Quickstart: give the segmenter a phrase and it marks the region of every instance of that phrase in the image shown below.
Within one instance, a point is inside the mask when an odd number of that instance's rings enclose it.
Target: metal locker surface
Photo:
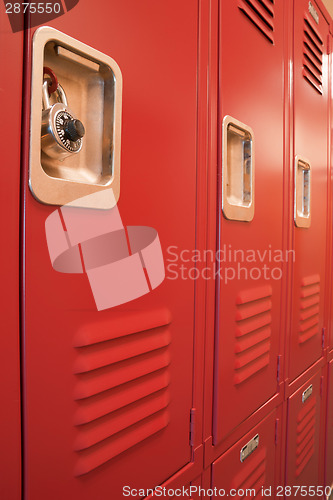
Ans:
[[[226,452],[212,464],[212,488],[224,489],[226,493],[225,496],[233,496],[236,498],[242,498],[246,496],[262,498],[261,494],[262,488],[271,488],[271,495],[266,495],[274,498],[275,476],[275,468],[277,459],[276,442],[275,444],[276,422],[277,412],[273,411]],[[256,489],[256,496],[249,491],[243,495],[241,490],[245,491]],[[236,490],[236,493],[230,490]]]
[[[214,388],[214,418],[213,443],[217,444],[236,427],[277,392],[277,370],[279,350],[280,320],[280,304],[283,250],[282,241],[283,165],[283,22],[284,2],[220,2],[220,97],[219,120],[220,162],[223,166],[222,181],[226,193],[228,188],[224,179],[228,174],[225,170],[229,162],[228,137],[225,143],[226,123],[241,127],[249,127],[253,136],[252,154],[254,165],[254,177],[252,189],[254,208],[253,219],[244,212],[244,220],[228,220],[222,212],[223,206],[221,199],[221,170],[219,177],[219,224],[218,259],[220,263],[220,279],[218,283],[218,312]],[[238,175],[238,180],[242,181],[242,175]]]
[[[321,375],[319,371],[288,398],[287,436],[286,451],[286,485],[291,486],[323,486],[320,482],[319,459],[319,448],[320,444],[319,439],[321,412]],[[301,491],[297,497],[301,498]]]
[[[312,2],[312,16],[308,8],[309,1],[294,1],[294,147],[295,163],[294,168],[298,169],[296,156],[306,158],[310,165],[310,200],[311,220],[310,227],[296,227],[293,220],[293,242],[295,254],[295,261],[293,266],[292,299],[292,312],[288,377],[292,381],[320,357],[322,352],[322,335],[324,308],[327,207],[327,187],[328,101],[328,59],[327,50],[329,26],[316,4]]]
[[[5,123],[1,131],[1,160],[3,171],[3,181],[0,188],[1,228],[2,232],[0,253],[1,259],[1,338],[0,361],[1,393],[0,432],[1,453],[0,460],[0,498],[4,499],[19,500],[21,496],[21,433],[20,410],[20,339],[19,332],[20,310],[19,302],[20,284],[19,280],[20,222],[20,166],[22,87],[23,49],[23,32],[13,34],[7,17],[4,12],[4,5],[1,5],[0,17],[1,77],[0,103],[2,116]]]
[[[20,288],[19,274],[20,268],[20,162],[21,140],[22,84],[23,54],[23,32],[12,34],[8,18],[4,12],[4,5],[2,5],[0,15],[0,31],[1,65],[2,63],[0,102],[2,116],[6,123],[1,132],[2,145],[1,150],[1,161],[3,169],[4,180],[1,184],[0,206],[2,215],[1,220],[1,229],[2,233],[0,253],[1,259],[1,337],[0,360],[1,394],[0,433],[1,450],[0,467],[0,498],[16,500],[21,499],[21,432],[20,399],[20,337],[19,332],[20,310],[19,300]]]
[[[192,453],[189,437],[193,376],[194,280],[170,279],[166,268],[166,279],[159,288],[135,301],[109,310],[97,312],[85,275],[62,274],[53,271],[48,254],[45,236],[45,219],[55,208],[36,202],[25,183],[25,290],[24,319],[26,398],[25,416],[26,476],[26,498],[32,500],[47,499],[121,499],[123,486],[146,488],[160,484],[191,461]],[[120,67],[123,75],[122,158],[119,210],[125,223],[152,226],[158,231],[165,258],[169,244],[190,251],[195,248],[197,63],[198,23],[198,2],[170,0],[157,2],[153,0],[81,1],[74,9],[49,24],[112,57]],[[28,37],[27,55],[30,54],[32,31]]]
[[[328,375],[327,410],[327,414],[326,447],[326,453],[325,476],[325,486],[333,486],[333,360],[331,360],[328,365]]]

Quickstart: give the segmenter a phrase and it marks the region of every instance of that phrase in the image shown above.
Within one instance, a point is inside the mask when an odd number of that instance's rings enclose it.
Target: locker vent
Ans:
[[[306,13],[304,20],[303,50],[303,77],[321,94],[323,93],[322,84],[322,73],[323,51],[323,41],[318,31]]]
[[[256,493],[256,497],[260,493],[261,489],[265,484],[266,466],[266,449],[264,448],[259,451],[255,451],[248,459],[243,462],[241,470],[234,478],[230,487],[236,490],[240,490],[255,489]]]
[[[299,336],[299,343],[303,344],[310,339],[319,333],[319,315],[320,293],[320,275],[314,275],[304,278],[301,283],[300,302],[300,313]]]
[[[271,323],[272,319],[271,315],[272,303],[271,299],[272,293],[272,287],[266,286],[240,292],[236,300],[236,332],[235,355],[235,372],[234,381],[235,385],[240,384],[264,368],[269,364],[270,352]]]
[[[274,42],[273,32],[274,30],[274,0],[239,0],[239,8],[247,17],[260,31],[273,45]]]
[[[74,366],[74,370],[77,380],[74,390],[74,397],[77,407],[74,417],[77,433],[74,449],[79,454],[74,475],[80,476],[87,473],[166,427],[169,420],[168,406],[170,398],[169,390],[170,336],[168,325],[171,317],[167,310],[145,312],[132,312],[119,315],[110,321],[86,326],[79,331],[75,339],[76,360]]]
[[[310,460],[314,453],[315,437],[316,413],[316,398],[314,397],[299,413],[297,419],[296,444],[296,478],[300,475]]]

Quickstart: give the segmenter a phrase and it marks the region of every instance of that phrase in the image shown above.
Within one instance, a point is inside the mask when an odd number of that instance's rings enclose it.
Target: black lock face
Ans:
[[[84,127],[81,121],[74,118],[71,114],[66,111],[59,111],[56,115],[55,120],[56,130],[59,138],[62,144],[68,151],[75,152],[79,151],[81,147],[82,139],[84,135],[85,131]]]

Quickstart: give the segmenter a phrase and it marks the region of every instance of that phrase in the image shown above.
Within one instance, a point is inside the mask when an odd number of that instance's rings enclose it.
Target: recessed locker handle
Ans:
[[[225,218],[232,220],[245,221],[251,221],[254,216],[254,137],[252,129],[248,126],[229,116],[225,116],[223,120],[222,133],[222,208]]]
[[[297,155],[295,158],[295,182],[294,205],[294,217],[296,227],[308,228],[311,224],[311,167],[310,162],[301,156]]]

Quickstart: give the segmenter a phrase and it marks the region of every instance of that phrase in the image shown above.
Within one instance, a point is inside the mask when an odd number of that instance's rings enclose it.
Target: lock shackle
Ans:
[[[42,93],[43,109],[45,110],[51,107],[49,93],[49,84],[48,80],[45,80],[42,87]],[[58,86],[54,93],[58,94],[57,95],[57,101],[61,103],[65,106],[68,106],[67,98],[64,90],[60,84],[58,84]]]

